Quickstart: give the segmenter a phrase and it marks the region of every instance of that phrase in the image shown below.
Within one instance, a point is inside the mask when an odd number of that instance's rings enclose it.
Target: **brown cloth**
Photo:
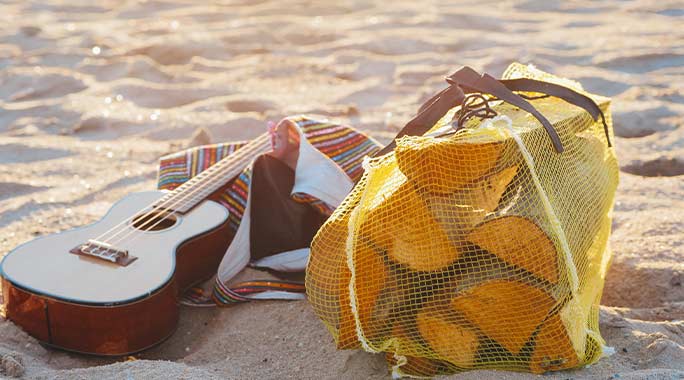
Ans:
[[[295,201],[290,196],[294,183],[295,174],[292,169],[277,159],[267,155],[262,155],[254,161],[251,191],[252,191],[250,237],[251,257],[252,261],[286,251],[304,248],[308,248],[315,234],[327,218],[309,204]]]

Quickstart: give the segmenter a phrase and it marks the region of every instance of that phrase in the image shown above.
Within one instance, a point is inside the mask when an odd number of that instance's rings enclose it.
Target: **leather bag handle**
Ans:
[[[462,104],[466,93],[482,93],[492,95],[528,112],[538,119],[551,139],[555,149],[559,153],[563,152],[563,146],[557,133],[549,121],[526,100],[512,91],[536,92],[557,97],[586,110],[596,121],[601,115],[609,147],[608,129],[602,112],[593,100],[568,88],[554,84],[525,78],[500,81],[487,74],[481,75],[469,67],[463,67],[445,79],[451,85],[429,99],[420,107],[417,115],[405,125],[392,142],[379,151],[375,156],[381,156],[393,150],[396,146],[396,140],[400,137],[407,135],[421,135],[428,131],[445,114],[456,104]]]
[[[536,92],[556,97],[576,106],[582,108],[590,114],[596,122],[600,115],[604,130],[608,146],[612,147],[607,124],[603,113],[597,104],[590,98],[569,88],[557,84],[526,78],[521,78],[517,79],[500,80],[510,91]]]

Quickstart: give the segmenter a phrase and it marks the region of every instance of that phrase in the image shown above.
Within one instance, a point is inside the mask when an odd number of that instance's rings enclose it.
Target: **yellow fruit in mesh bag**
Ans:
[[[404,354],[406,351],[412,353],[425,351],[425,349],[411,337],[411,335],[405,327],[396,321],[392,329],[392,336],[395,340],[394,348],[397,352],[399,356],[405,358],[406,362],[398,368],[401,373],[414,376],[435,376],[439,374],[440,367],[444,367],[444,363],[425,357]],[[399,357],[393,352],[386,352],[385,359],[390,366],[396,366],[399,362]]]
[[[354,262],[355,282],[354,290],[356,298],[356,306],[363,334],[367,339],[372,340],[380,338],[385,334],[388,324],[387,320],[380,318],[376,315],[376,307],[381,293],[386,286],[388,270],[381,255],[368,245],[364,243],[358,242],[353,257]]]
[[[429,377],[438,376],[440,367],[444,364],[428,358],[412,356],[404,356],[406,361],[405,363],[399,367],[399,371],[403,374],[413,376]],[[398,359],[396,358],[394,353],[386,352],[385,357],[388,364],[393,367],[398,364]]]
[[[492,142],[460,140],[449,137],[444,138],[418,137],[414,136],[400,139],[395,150],[397,164],[406,177],[420,188],[424,188],[436,193],[450,193],[483,176],[495,166],[503,148],[503,144],[499,142]]]
[[[368,213],[366,218],[359,230],[368,237],[372,243],[387,251],[389,258],[410,268],[417,271],[432,271],[440,269],[450,264],[458,258],[459,252],[450,242],[445,232],[430,213],[424,200],[417,192],[412,183],[403,183],[379,205]]]
[[[539,326],[555,303],[554,299],[545,292],[537,288],[518,281],[510,280],[493,280],[474,287],[463,292],[451,301],[451,305],[485,334],[496,341],[510,352],[517,354],[530,338],[535,329]]]
[[[468,235],[467,240],[495,255],[508,263],[524,268],[535,275],[554,284],[558,282],[558,254],[554,244],[545,232],[532,221],[521,216],[511,215],[488,220],[474,228]]]
[[[534,340],[534,350],[530,362],[530,368],[533,373],[542,373],[548,371],[565,369],[574,367],[579,364],[579,359],[562,321],[559,315],[554,315],[546,321],[541,327]]]
[[[341,277],[338,285],[340,294],[339,301],[339,325],[337,333],[336,346],[339,349],[357,349],[361,347],[356,330],[356,322],[352,312],[349,294],[349,282],[351,278],[351,274],[348,269],[341,271]]]
[[[375,308],[381,293],[385,286],[388,270],[380,254],[364,243],[359,243],[353,255],[355,275],[355,284],[353,288],[355,295],[356,308],[363,335],[368,340],[375,340],[383,337],[386,331],[387,321],[379,318],[375,313]],[[339,284],[341,293],[340,302],[341,317],[338,341],[338,349],[357,348],[361,347],[358,338],[356,320],[352,312],[349,286],[351,279],[351,272],[347,269]]]
[[[580,270],[586,260],[586,254],[592,243],[611,206],[611,200],[617,186],[618,164],[614,157],[606,153],[607,149],[606,144],[599,139],[588,134],[584,134],[572,138],[568,144],[566,155],[550,155],[547,159],[538,169],[539,174],[543,181],[548,184],[548,192],[574,258]]]
[[[470,231],[478,224],[484,220],[486,216],[497,208],[504,192],[518,172],[518,165],[510,167],[488,175],[482,179],[474,182],[450,194],[441,194],[427,193],[423,194],[431,213],[440,226],[444,229],[453,243],[458,245],[463,239],[464,235]]]
[[[518,166],[514,165],[492,174],[479,181],[477,181],[467,186],[462,192],[468,194],[464,197],[464,201],[476,209],[485,211],[487,213],[494,211],[497,207],[505,190],[516,175],[518,171]]]
[[[417,327],[424,339],[440,358],[454,365],[461,367],[471,367],[474,363],[479,346],[479,337],[477,333],[471,329],[458,324],[450,320],[445,312],[438,312],[433,309],[425,308],[419,312],[416,318]]]
[[[306,286],[309,299],[314,300],[313,304],[317,309],[317,313],[330,329],[334,330],[333,334],[336,338],[336,344],[339,349],[347,349],[360,348],[356,333],[356,325],[351,310],[349,298],[349,284],[351,273],[348,268],[346,250],[346,240],[348,232],[349,213],[343,214],[334,213],[322,226],[312,244],[312,251],[319,253],[310,255],[307,267]]]

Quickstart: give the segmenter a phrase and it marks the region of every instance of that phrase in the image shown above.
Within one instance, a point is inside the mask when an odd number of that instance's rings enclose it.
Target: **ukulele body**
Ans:
[[[111,247],[126,254],[124,260],[110,261],[97,256],[80,252],[79,247],[128,219],[164,195],[160,190],[130,194],[116,203],[102,219],[90,225],[35,239],[18,247],[6,255],[0,266],[3,300],[7,317],[43,343],[70,351],[100,355],[123,355],[137,352],[158,344],[172,334],[178,322],[178,297],[182,291],[214,274],[232,238],[232,232],[228,223],[228,211],[217,203],[205,200],[183,214],[174,214],[173,218],[148,231],[142,231],[156,222],[145,225],[143,219],[134,219],[123,224],[119,235],[111,238]]]

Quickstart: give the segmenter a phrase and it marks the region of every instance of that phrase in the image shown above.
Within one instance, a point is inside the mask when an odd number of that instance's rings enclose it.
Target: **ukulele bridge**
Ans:
[[[78,246],[69,251],[70,253],[80,255],[97,258],[103,260],[122,266],[127,266],[138,258],[129,255],[127,250],[117,248],[110,244],[91,239],[85,243]]]

